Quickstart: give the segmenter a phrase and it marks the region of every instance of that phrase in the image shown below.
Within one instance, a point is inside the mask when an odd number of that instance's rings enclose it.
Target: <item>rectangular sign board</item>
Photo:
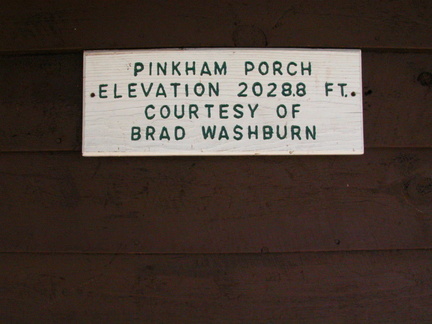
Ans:
[[[152,50],[90,51],[84,52],[83,123],[83,156],[226,155],[252,155],[363,154],[361,50],[273,49],[233,49],[174,49]]]

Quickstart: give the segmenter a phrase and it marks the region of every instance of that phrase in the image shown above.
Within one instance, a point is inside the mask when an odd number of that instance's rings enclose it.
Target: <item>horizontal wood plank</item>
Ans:
[[[0,317],[7,323],[53,322],[70,323],[80,322],[99,323],[272,323],[428,323],[432,318],[432,268],[432,254],[430,250],[423,251],[279,254],[223,255],[42,255],[12,254],[0,255]]]
[[[82,114],[82,54],[61,55],[0,56],[0,108],[1,112],[0,127],[0,151],[38,151],[81,150]],[[364,121],[365,147],[432,147],[432,138],[426,130],[432,129],[432,110],[429,105],[432,98],[432,54],[403,54],[363,52]]]
[[[0,150],[12,151],[81,150],[82,108],[82,54],[72,55],[41,55],[19,56],[0,56],[0,109],[2,117],[0,121]]]
[[[105,51],[90,51],[84,53],[83,156],[146,156],[177,155],[320,155],[363,154],[364,148],[363,136],[362,71],[360,50],[310,49],[208,49]],[[341,85],[343,90],[329,89],[329,80]],[[155,133],[152,141],[147,140],[150,128]],[[267,71],[260,71],[259,66],[268,66]],[[295,129],[302,134],[297,137],[293,135]],[[152,72],[153,65],[158,66],[158,72]],[[134,94],[128,92],[135,86]],[[190,63],[194,72],[190,73]]]
[[[239,46],[246,47],[326,47],[431,49],[432,6],[429,2],[420,0],[410,1],[345,1],[341,0],[325,2],[319,0],[271,1],[254,0],[245,2],[225,0],[197,1],[192,0],[172,1],[128,1],[127,6],[121,0],[98,1],[94,0],[62,1],[54,2],[22,0],[4,3],[0,15],[2,26],[0,33],[0,51],[9,52],[55,50],[69,50],[123,48],[194,47],[208,46],[213,47]]]
[[[2,225],[0,229],[0,251],[68,251],[173,253],[276,252],[432,248],[431,198],[432,168],[432,149],[416,150],[372,149],[363,156],[256,157],[177,157],[155,158],[82,158],[79,153],[4,153],[0,155],[0,186]]]

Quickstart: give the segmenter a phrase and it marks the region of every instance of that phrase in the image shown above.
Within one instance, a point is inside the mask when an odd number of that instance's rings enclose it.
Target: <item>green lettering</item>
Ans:
[[[295,135],[300,141],[301,139],[300,134],[301,128],[299,126],[293,125],[291,127],[291,139],[294,140]]]
[[[253,108],[249,103],[248,106],[251,113],[251,118],[255,118],[255,113],[258,108],[258,104],[256,104]]]
[[[155,140],[154,136],[155,130],[156,129],[152,126],[147,126],[146,131],[146,140],[149,140],[150,137],[152,140]]]
[[[216,132],[216,126],[213,126],[211,129],[211,126],[206,126],[208,127],[202,126],[202,130],[203,138],[206,139],[209,137],[212,139],[214,139]]]
[[[194,91],[195,95],[196,95],[200,97],[204,94],[205,90],[205,88],[203,84],[201,83],[196,83],[194,87]]]
[[[234,134],[233,138],[238,141],[242,139],[243,137],[243,133],[241,132],[243,129],[243,127],[239,125],[237,125],[234,127],[234,131],[235,135]]]
[[[296,118],[295,114],[296,116],[296,113],[301,112],[295,108],[301,107],[300,106],[300,104],[293,104],[292,107],[292,118],[294,119]]]
[[[277,116],[280,118],[285,118],[287,115],[287,109],[285,105],[284,104],[280,104],[280,106],[279,104],[276,110]]]
[[[296,68],[297,64],[298,63],[293,62],[289,62],[291,63],[288,63],[287,68],[287,73],[292,76],[296,75],[297,73],[296,69],[295,71],[291,71],[290,67],[293,66],[295,66]]]
[[[114,84],[114,97],[115,99],[120,98],[122,98],[122,95],[118,95],[117,92],[117,84]]]
[[[334,90],[330,87],[333,86],[333,83],[326,82],[325,85],[325,89],[326,95],[327,97],[329,93],[333,91]]]
[[[178,111],[177,105],[174,105],[174,116],[178,119],[180,119],[184,117],[185,113],[185,106],[183,103],[181,106],[182,111],[181,109],[181,115]]]
[[[304,62],[301,62],[301,74],[304,75],[305,75],[304,71],[308,71],[309,77],[312,73],[312,69],[311,62],[308,62],[308,67],[306,67],[304,66]]]
[[[132,88],[138,85],[135,83],[129,83],[128,86],[128,97],[131,98],[135,98],[138,96],[134,94],[133,93],[137,90],[134,88]]]
[[[205,74],[210,75],[211,75],[211,73],[207,62],[204,62],[202,66],[200,76],[201,74],[201,76]]]
[[[164,87],[162,83],[159,83],[159,85],[157,89],[156,96],[157,97],[162,96],[167,97],[167,95]]]
[[[160,114],[163,119],[167,119],[170,115],[170,110],[169,106],[165,105],[163,105],[160,109]]]
[[[222,64],[222,66],[219,66],[218,62],[214,62],[214,74],[217,75],[217,74],[222,75],[222,74],[225,75],[227,74],[227,65],[225,61]]]
[[[247,73],[253,71],[254,69],[254,64],[250,61],[246,61],[245,64],[245,75],[249,74]]]
[[[278,124],[276,134],[279,139],[285,139],[287,136],[287,126],[285,125],[283,126],[284,130],[284,134],[282,136],[280,133],[280,127]]]
[[[222,126],[220,131],[218,140],[224,139],[229,140],[228,132],[227,131],[225,127],[226,126]]]
[[[189,107],[189,119],[192,119],[192,116],[195,116],[196,119],[200,118],[198,116],[198,111],[199,109],[197,105],[195,104],[190,104]]]
[[[216,84],[216,88],[213,84],[214,83],[209,83],[209,94],[210,98],[212,96],[212,92],[216,95],[214,96],[219,96],[219,82],[217,82]]]
[[[345,83],[338,83],[339,88],[340,86],[341,92],[341,96],[343,97],[347,97],[347,96],[344,91],[344,87],[348,85]]]
[[[166,61],[162,66],[162,64],[158,62],[157,65],[157,75],[163,74],[161,75],[166,75],[167,69],[167,65]]]
[[[144,113],[145,113],[146,118],[149,120],[153,119],[155,117],[154,113],[153,115],[149,115],[148,112],[149,109],[153,109],[153,110],[155,109],[154,105],[148,105],[145,109]]]
[[[181,62],[177,62],[176,64],[173,60],[172,65],[172,74],[173,76],[175,72],[180,76],[181,74],[179,68],[179,66]]]
[[[306,126],[306,138],[308,141],[310,136],[313,140],[316,140],[316,127],[314,124],[312,131],[309,126]]]
[[[169,141],[170,139],[170,137],[168,131],[166,127],[162,127],[161,134],[160,132],[159,140],[163,140],[165,139]]]
[[[226,114],[228,113],[228,109],[223,109],[229,107],[229,105],[227,104],[220,104],[219,107],[219,118],[222,119],[227,119],[230,117]]]
[[[267,62],[264,61],[260,63],[258,67],[258,70],[261,75],[267,75],[269,71],[269,66]]]
[[[282,64],[280,61],[274,61],[273,64],[273,75],[277,75],[276,74],[277,71],[279,75],[283,75],[282,70],[281,72]]]
[[[108,91],[102,88],[104,88],[108,86],[108,84],[100,84],[99,87],[99,98],[108,98],[108,96],[107,95],[103,95],[103,93],[105,93]]]
[[[189,62],[186,61],[185,67],[186,75],[189,75],[189,71],[192,71],[192,74],[195,75],[196,71],[196,62],[194,61],[192,62],[192,66],[189,66]]]
[[[177,140],[181,140],[185,138],[185,132],[184,128],[180,126],[176,126],[175,129],[175,139]]]
[[[233,107],[234,113],[235,111],[234,118],[239,119],[243,117],[244,116],[244,112],[242,111],[243,107],[243,105],[239,104],[235,104]]]
[[[248,126],[248,138],[251,139],[253,134],[255,137],[255,139],[258,139],[258,126],[255,126],[255,128],[253,131],[251,126]]]
[[[170,84],[174,89],[174,97],[177,97],[177,89],[180,84],[181,83],[170,83]]]
[[[132,127],[131,130],[131,139],[132,141],[136,141],[141,139],[141,128],[139,127]]]
[[[150,83],[148,90],[146,90],[144,83],[141,83],[141,87],[143,92],[146,97],[148,97],[148,96],[150,93],[153,86],[153,83]]]
[[[134,76],[136,77],[138,74],[139,73],[143,71],[144,70],[144,66],[143,63],[139,62],[135,62],[134,67]]]
[[[208,118],[211,118],[211,109],[215,106],[212,104],[205,104],[205,106],[208,110]]]
[[[273,128],[270,126],[267,125],[263,126],[263,139],[266,140],[271,139],[273,135]]]

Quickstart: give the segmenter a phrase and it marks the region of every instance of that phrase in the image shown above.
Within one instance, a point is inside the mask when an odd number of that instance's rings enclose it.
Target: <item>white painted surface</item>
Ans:
[[[268,49],[234,49],[193,49],[101,51],[88,51],[84,53],[84,87],[83,156],[188,155],[244,155],[267,154],[273,155],[296,154],[363,154],[363,144],[361,50]],[[216,139],[204,139],[203,128],[217,126]],[[174,105],[179,108],[185,104],[185,118],[174,117]],[[163,105],[170,107],[171,115],[164,119],[158,113]],[[281,93],[283,83],[291,83],[293,92]],[[244,86],[238,85],[243,82],[248,85],[245,98],[239,95]],[[254,63],[255,69],[246,72],[245,65],[248,61]],[[166,75],[156,67],[158,63],[167,65]],[[190,68],[195,61],[195,76],[190,69],[186,76],[186,61]],[[196,95],[193,89],[200,82],[206,90],[203,95],[199,96],[202,87],[198,85]],[[184,139],[175,140],[173,132],[176,128],[180,139],[184,129]],[[248,105],[256,109],[253,119]],[[145,96],[141,83],[148,92],[152,82],[152,89]],[[146,139],[146,130],[156,132]],[[209,83],[213,84],[214,91],[209,95]],[[137,140],[138,126],[141,130],[141,139]],[[326,83],[332,83],[327,88],[334,90],[326,93]],[[255,127],[258,127],[258,140],[254,134]],[[220,68],[215,75],[215,61]],[[188,114],[188,106],[192,104],[192,113]],[[252,131],[250,140],[248,136],[248,126]],[[161,112],[165,114],[169,111],[165,106]],[[274,130],[271,139],[269,126]],[[299,129],[301,140],[295,135]],[[211,109],[204,105],[215,105]],[[208,62],[208,70],[203,62]],[[276,132],[279,125],[279,138]],[[302,90],[305,84],[306,94]],[[185,83],[189,90],[187,95]],[[263,91],[260,96],[261,83]],[[132,126],[135,131],[132,137]],[[286,130],[288,135],[283,139]]]

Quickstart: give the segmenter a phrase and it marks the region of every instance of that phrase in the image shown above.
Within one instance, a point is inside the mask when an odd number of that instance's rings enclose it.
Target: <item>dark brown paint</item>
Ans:
[[[3,1],[0,17],[0,279],[0,320],[7,323],[79,323],[428,323],[432,321],[432,221],[431,50],[432,5],[427,1],[322,1],[314,0],[272,1],[189,0],[179,1],[21,1]],[[362,48],[365,149],[365,156],[81,158],[82,88],[82,49],[103,49],[181,47],[275,47]]]

